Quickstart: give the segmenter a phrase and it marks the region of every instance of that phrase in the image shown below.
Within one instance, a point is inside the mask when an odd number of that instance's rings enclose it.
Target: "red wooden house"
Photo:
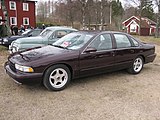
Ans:
[[[156,23],[148,18],[146,17],[142,17],[141,20],[141,30],[140,28],[140,24],[139,26],[140,22],[140,18],[136,16],[133,16],[129,18],[123,22],[122,23],[124,27],[125,29],[126,27],[126,32],[130,34],[139,34],[139,33],[144,36],[154,35],[156,30]]]
[[[5,5],[7,9],[9,21],[9,25],[11,26],[12,25],[17,25],[19,27],[22,25],[26,27],[29,25],[33,27],[36,27],[35,9],[35,4],[36,0],[3,0],[5,1]],[[0,3],[0,19],[4,20],[4,18],[2,10],[1,1]],[[1,25],[3,23],[1,22],[0,22]]]

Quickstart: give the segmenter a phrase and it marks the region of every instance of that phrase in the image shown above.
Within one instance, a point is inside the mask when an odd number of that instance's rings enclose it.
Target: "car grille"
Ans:
[[[15,64],[10,61],[9,60],[9,65],[12,71],[16,72]]]

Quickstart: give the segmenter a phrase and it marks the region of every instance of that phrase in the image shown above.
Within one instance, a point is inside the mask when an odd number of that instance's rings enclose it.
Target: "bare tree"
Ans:
[[[81,6],[82,18],[82,25],[84,31],[85,28],[85,12],[87,5],[87,4],[89,0],[78,0],[80,3],[82,7]]]
[[[37,18],[39,22],[45,22],[46,18],[46,11],[47,13],[46,8],[46,3],[44,2],[39,2],[38,6],[37,7]]]
[[[160,0],[154,0],[154,2],[158,10],[157,11],[157,19],[156,30],[155,37],[158,38],[159,37],[159,33],[160,21]]]
[[[130,8],[126,8],[124,12],[123,19],[126,19],[132,16],[133,15],[137,16],[138,14],[138,9],[134,7],[128,7]]]

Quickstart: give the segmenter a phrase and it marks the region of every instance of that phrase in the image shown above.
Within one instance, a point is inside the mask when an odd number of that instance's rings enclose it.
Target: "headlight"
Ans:
[[[17,52],[16,48],[12,48],[12,52],[14,53]]]
[[[22,65],[15,64],[15,68],[20,71],[25,72],[34,72],[33,68],[25,66],[20,66]]]
[[[8,39],[4,38],[3,40],[4,42],[8,42]]]

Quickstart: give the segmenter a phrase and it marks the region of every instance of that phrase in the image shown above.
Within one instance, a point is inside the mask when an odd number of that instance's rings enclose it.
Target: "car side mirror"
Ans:
[[[98,50],[96,48],[92,47],[88,47],[85,51],[85,53],[96,52]]]

